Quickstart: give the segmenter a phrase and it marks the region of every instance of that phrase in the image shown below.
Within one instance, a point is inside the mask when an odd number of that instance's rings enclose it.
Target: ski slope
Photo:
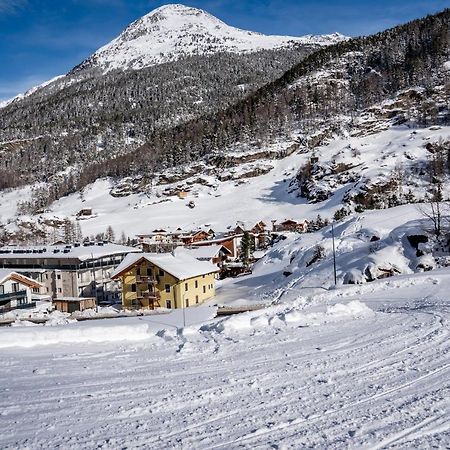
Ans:
[[[450,271],[446,270],[376,282],[369,285],[342,287],[307,299],[299,295],[295,302],[241,315],[190,326],[182,330],[160,324],[158,333],[134,342],[85,343],[38,346],[29,349],[1,348],[0,447],[4,449],[83,448],[194,448],[198,449],[271,448],[444,448],[450,444],[450,376],[449,303]],[[119,319],[114,319],[106,325],[112,329]],[[139,324],[155,319],[144,317]]]

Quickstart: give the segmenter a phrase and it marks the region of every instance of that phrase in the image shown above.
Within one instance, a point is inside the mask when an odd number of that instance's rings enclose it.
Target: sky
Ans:
[[[167,2],[148,0],[0,0],[0,100],[8,99],[30,88],[56,76],[65,73],[115,37],[131,22]],[[450,0],[192,0],[185,0],[183,4],[204,9],[232,26],[263,33],[296,36],[308,34],[328,34],[336,31],[349,36],[368,35],[428,14],[450,7]]]

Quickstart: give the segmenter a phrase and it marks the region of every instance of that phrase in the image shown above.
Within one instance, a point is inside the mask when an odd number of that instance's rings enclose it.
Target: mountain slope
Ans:
[[[134,150],[150,139],[153,133],[160,129],[169,128],[202,115],[214,113],[232,104],[279,76],[318,47],[342,39],[341,35],[319,38],[296,38],[268,37],[231,28],[203,11],[178,5],[169,5],[153,12],[132,24],[116,39],[69,73],[10,102],[0,110],[0,175],[8,172],[9,167],[17,168],[12,176],[0,178],[0,188],[12,187],[37,180],[46,180],[70,168],[66,174],[84,169],[87,164],[106,161]],[[162,57],[160,45],[162,38],[167,44]],[[35,161],[45,162],[36,166]]]
[[[227,25],[215,17],[202,10],[178,4],[172,4],[160,7],[132,23],[115,39],[95,52],[92,56],[75,68],[74,71],[90,68],[97,68],[105,72],[116,69],[126,70],[131,69],[139,69],[152,65],[174,61],[187,56],[214,54],[220,52],[228,52],[239,53],[290,47],[294,43],[306,45],[329,45],[345,38],[338,33],[325,36],[290,37],[278,36],[267,36],[257,33],[241,30]]]

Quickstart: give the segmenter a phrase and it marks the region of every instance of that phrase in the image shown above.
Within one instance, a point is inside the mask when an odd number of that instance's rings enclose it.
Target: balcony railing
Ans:
[[[160,293],[157,291],[137,291],[137,298],[150,299],[160,299]]]
[[[136,278],[136,282],[139,283],[157,284],[157,282],[156,278],[152,276],[142,275],[137,275]]]
[[[18,305],[14,307],[8,306],[4,306],[0,305],[0,313],[5,313],[14,310],[19,309],[23,309],[32,308],[36,307],[36,302],[32,302]]]
[[[27,297],[27,293],[26,290],[22,290],[18,291],[9,293],[0,294],[0,301],[17,300],[15,299],[25,298]]]

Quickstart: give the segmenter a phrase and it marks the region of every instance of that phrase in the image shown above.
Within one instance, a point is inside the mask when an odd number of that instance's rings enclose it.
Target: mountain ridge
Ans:
[[[106,73],[111,70],[138,69],[161,63],[172,62],[186,56],[211,54],[219,52],[251,52],[282,48],[295,44],[308,45],[329,45],[348,38],[339,33],[315,36],[311,35],[298,37],[269,35],[245,30],[230,26],[211,14],[201,9],[185,6],[181,4],[169,4],[160,7],[143,16],[132,23],[112,41],[98,49],[93,55],[74,68],[71,72],[76,72],[89,68],[97,68]]]

